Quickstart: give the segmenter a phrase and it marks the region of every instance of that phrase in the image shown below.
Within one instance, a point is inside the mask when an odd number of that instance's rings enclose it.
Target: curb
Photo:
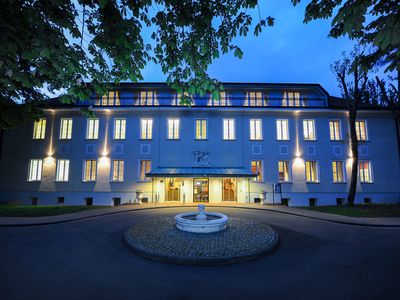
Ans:
[[[303,215],[303,214],[292,212],[277,210],[266,208],[249,207],[230,205],[208,205],[208,207],[234,208],[239,209],[243,209],[265,211],[278,213],[300,217],[322,221],[327,222],[339,224],[357,226],[364,227],[387,228],[400,228],[400,224],[374,224],[346,221],[327,219],[319,217]],[[171,206],[167,206],[147,207],[118,211],[89,216],[77,217],[63,220],[49,221],[30,223],[4,224],[0,224],[0,227],[21,227],[42,226],[59,224],[95,218],[99,217],[112,215],[131,212],[137,211],[157,209],[174,208],[196,207],[196,205],[175,205]]]

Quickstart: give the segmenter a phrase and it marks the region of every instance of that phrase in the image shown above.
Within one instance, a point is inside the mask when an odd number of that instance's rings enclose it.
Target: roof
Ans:
[[[157,168],[151,171],[146,174],[147,177],[249,177],[253,178],[258,175],[251,172],[251,171],[245,168],[222,168],[200,167],[193,167],[191,168]]]

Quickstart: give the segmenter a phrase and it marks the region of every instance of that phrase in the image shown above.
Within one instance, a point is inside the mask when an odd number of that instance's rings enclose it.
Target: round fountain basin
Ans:
[[[198,233],[209,233],[218,232],[223,230],[227,227],[227,223],[229,219],[226,215],[220,213],[212,212],[204,212],[208,219],[202,220],[196,219],[197,213],[195,212],[189,212],[187,213],[181,213],[175,216],[176,226],[178,229],[189,232]]]

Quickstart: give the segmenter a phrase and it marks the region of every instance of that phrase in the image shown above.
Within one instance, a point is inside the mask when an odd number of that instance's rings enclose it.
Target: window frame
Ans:
[[[86,130],[86,140],[98,140],[99,136],[99,118],[89,118],[87,119]],[[93,126],[89,126],[92,121],[94,122]],[[90,134],[93,129],[93,131],[91,135]],[[92,138],[91,136],[92,134]]]
[[[342,135],[342,124],[341,120],[337,119],[331,119],[333,120],[329,120],[329,135],[330,141],[334,142],[337,141],[341,141],[343,140]],[[336,132],[336,131],[335,127],[332,127],[331,126],[332,123],[338,123],[338,132]],[[335,129],[333,131],[334,138],[336,134],[336,133],[338,133],[338,138],[336,139],[337,138],[332,139],[332,128]]]
[[[315,119],[304,119],[302,120],[303,130],[303,140],[306,141],[317,141],[317,139],[316,124]],[[309,127],[310,121],[313,126],[312,125],[313,138],[307,137],[306,136],[306,130],[307,132],[307,136],[311,135],[310,134],[310,125]],[[305,126],[305,124],[306,122],[307,126]]]
[[[68,159],[57,159],[56,168],[56,172],[55,181],[58,182],[67,182],[69,181],[70,169],[70,160]],[[63,162],[62,171],[63,171],[62,178],[60,178],[60,174],[61,162]]]
[[[290,165],[291,167],[291,165],[289,160],[278,160],[278,182],[281,183],[288,183],[292,182],[291,171]],[[287,165],[287,180],[281,180],[280,173],[280,164],[282,163],[286,163]]]
[[[279,141],[289,141],[290,139],[289,121],[289,119],[276,119],[276,140]],[[283,136],[284,131],[283,130],[282,123],[286,123],[286,131],[287,139],[281,138],[279,138],[279,135]],[[281,127],[279,131],[279,127],[278,124],[282,124],[279,126]]]
[[[252,118],[250,119],[249,120],[249,131],[250,129],[249,136],[250,134],[249,139],[251,141],[262,141],[263,139],[263,123],[261,118],[256,118],[258,119]],[[259,121],[259,127],[258,125],[259,131],[259,137],[257,137],[257,125],[256,125]],[[254,126],[252,126],[252,122],[254,122]],[[254,131],[251,130],[254,129]],[[253,134],[253,138],[252,136]]]
[[[208,119],[206,118],[197,118],[194,120],[195,126],[195,140],[200,140],[198,141],[204,140],[208,140]],[[201,126],[200,130],[201,134],[199,138],[197,134],[198,133],[197,126],[197,122],[200,121],[201,125]],[[205,135],[203,138],[202,132],[203,134],[203,122],[205,123],[204,126]]]
[[[138,178],[137,182],[150,182],[151,180],[151,178],[147,178],[146,173],[150,172],[151,170],[152,165],[152,161],[149,159],[142,159],[138,161],[139,166],[138,170],[139,170]],[[142,175],[143,167],[143,162],[146,169],[145,171]],[[147,166],[148,167],[148,171],[146,171],[147,170]],[[141,176],[144,174],[144,177]],[[148,165],[147,164],[148,162]]]
[[[85,159],[83,162],[82,182],[96,182],[97,178],[97,165],[98,163],[96,159]],[[86,164],[89,162],[91,162],[90,167],[90,176],[89,174],[90,179],[88,179],[86,178],[88,174],[87,173],[87,169],[88,165]],[[94,175],[93,172],[93,168],[94,167]],[[94,162],[94,166],[93,166],[93,162]],[[94,180],[93,178],[94,176]]]
[[[47,118],[40,118],[36,121],[34,121],[33,128],[32,139],[35,140],[43,140],[47,137],[46,136]]]
[[[305,107],[306,105],[304,98],[301,92],[299,91],[284,91],[282,97],[282,107]],[[298,94],[298,98],[297,98],[294,96]],[[289,97],[292,96],[294,97]]]
[[[332,178],[332,182],[336,184],[345,183],[347,182],[346,173],[346,165],[345,161],[341,160],[334,160],[331,162]],[[337,172],[339,169],[337,165],[339,164],[337,163],[341,163],[342,180],[340,181],[336,180],[335,182],[335,171],[336,169],[336,174],[338,174],[338,172]],[[334,167],[334,164],[336,164],[336,167]],[[336,176],[338,177],[337,175]]]
[[[71,140],[72,138],[73,119],[74,118],[60,118],[60,126],[59,139],[62,140]],[[65,120],[67,123],[67,127],[65,131],[64,129],[64,124]],[[63,135],[65,132],[65,138],[64,135]]]
[[[233,118],[223,118],[222,120],[223,124],[222,133],[222,140],[227,141],[232,141],[236,140],[236,133],[235,126],[236,128],[235,119]],[[225,136],[225,132],[227,132],[227,137]],[[227,124],[228,127],[226,129],[225,126]],[[227,123],[225,123],[226,121]],[[230,128],[231,127],[233,128]]]
[[[356,120],[355,123],[355,127],[357,139],[358,141],[363,142],[369,141],[368,127],[367,120],[363,119],[359,120]],[[365,138],[363,139],[359,139],[359,133],[361,133],[359,125],[357,130],[357,124],[360,123],[364,123],[364,131]]]
[[[244,106],[249,107],[262,107],[266,106],[265,95],[264,91],[256,90],[246,91],[246,96],[244,104]],[[252,99],[252,95],[253,93],[254,97]]]
[[[155,90],[140,90],[138,94],[138,101],[137,105],[140,106],[159,106],[158,95],[157,91]],[[144,102],[143,100],[144,98]]]
[[[127,122],[126,118],[114,118],[113,127],[113,139],[116,140],[125,140],[126,138],[126,131],[127,125],[126,127]],[[120,121],[119,126],[117,126],[117,121]],[[117,135],[117,127],[118,129],[118,138]],[[123,127],[122,125],[123,123]],[[123,138],[122,136],[123,134]]]
[[[141,118],[140,121],[140,134],[139,139],[142,140],[152,140],[153,138],[153,119],[151,118]],[[150,123],[150,127],[149,125]]]
[[[125,176],[125,161],[121,159],[114,159],[111,161],[111,165],[110,172],[111,170],[110,178],[110,182],[116,183],[120,183],[124,182]],[[115,172],[114,170],[115,166],[114,162],[118,162],[117,178],[116,179],[114,178]],[[122,178],[122,179],[120,178],[121,176]],[[122,163],[122,167],[121,166]],[[121,170],[122,169],[122,172]]]
[[[320,177],[319,162],[316,160],[306,160],[305,163],[305,175],[306,183],[320,183]],[[316,180],[309,180],[307,174],[308,173],[307,166],[308,163],[315,163],[316,165],[316,171],[315,169],[316,175]],[[309,170],[311,171],[311,169]],[[311,172],[309,173],[311,174]]]
[[[167,140],[179,140],[180,138],[180,119],[178,118],[168,118],[167,121]],[[169,127],[172,125],[172,128]]]
[[[374,183],[374,176],[372,162],[371,160],[360,160],[358,164],[358,174],[359,182],[365,184],[369,184]],[[360,167],[362,163],[367,163],[368,165],[368,171],[369,181],[366,181],[365,178],[365,171],[361,172],[361,167]]]
[[[28,168],[28,172],[27,181],[30,182],[39,182],[42,180],[43,172],[43,159],[30,159],[29,162]],[[38,165],[34,166],[34,162],[38,163],[36,164]]]
[[[258,165],[256,165],[254,166],[261,169],[259,171],[257,177],[253,177],[252,182],[258,183],[262,183],[265,182],[264,171],[264,161],[262,160],[256,159],[258,160],[251,160],[250,163],[250,168],[252,173],[255,174],[253,171],[253,162],[257,162],[261,163]]]

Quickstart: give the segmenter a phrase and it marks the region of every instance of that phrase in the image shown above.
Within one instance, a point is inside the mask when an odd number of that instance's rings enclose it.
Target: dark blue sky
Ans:
[[[293,7],[289,0],[270,0],[261,2],[260,6],[262,17],[270,15],[275,17],[275,25],[270,28],[265,28],[262,34],[256,38],[250,35],[245,38],[238,38],[237,43],[245,53],[241,60],[233,57],[233,54],[226,55],[215,61],[209,69],[210,75],[222,81],[243,82],[306,83],[320,83],[331,95],[340,96],[340,92],[335,78],[330,69],[330,64],[339,59],[343,51],[350,51],[355,43],[346,37],[338,39],[328,38],[330,20],[318,20],[307,24],[303,24],[305,4]],[[150,63],[143,71],[144,81],[164,81],[165,77],[158,66]],[[254,12],[254,20],[258,20],[258,13]]]

